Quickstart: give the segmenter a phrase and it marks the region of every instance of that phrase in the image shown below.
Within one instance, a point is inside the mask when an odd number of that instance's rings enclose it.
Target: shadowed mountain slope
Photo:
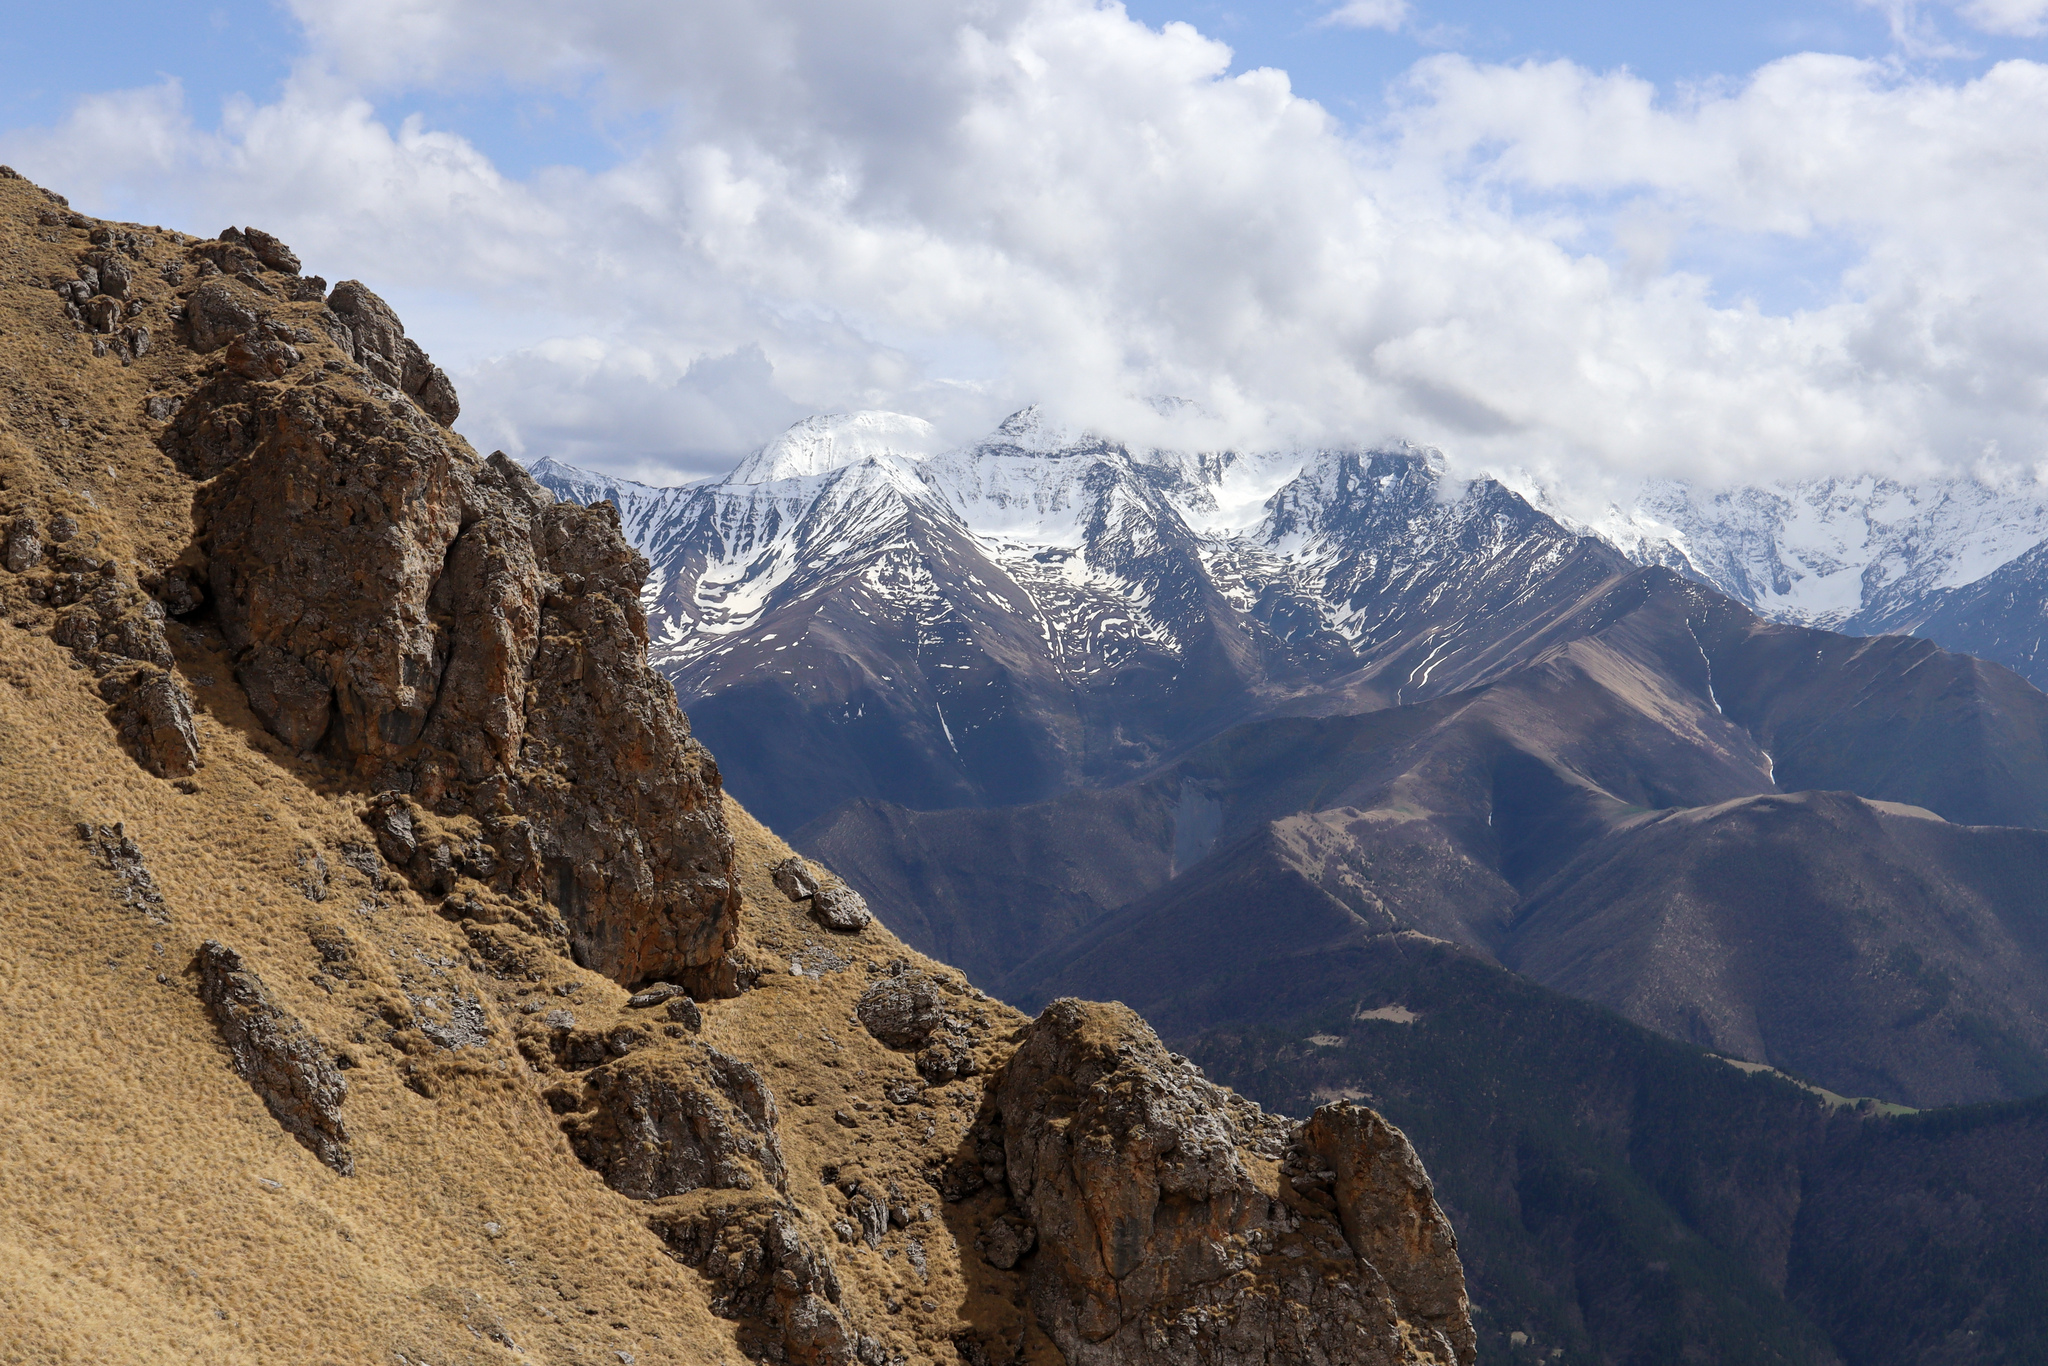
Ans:
[[[1201,1003],[1242,989],[1260,963],[1402,929],[1423,931],[1686,1039],[1807,1073],[1833,1087],[1929,1105],[2032,1094],[2048,1051],[2048,946],[2036,873],[2048,833],[1954,825],[1906,805],[2023,827],[2039,813],[2041,771],[2010,759],[2048,727],[2048,699],[2005,671],[1904,638],[1861,641],[1766,623],[1697,587],[1656,569],[1619,577],[1570,619],[1585,628],[1485,688],[1360,716],[1274,720],[1238,727],[1139,783],[1008,813],[848,809],[801,832],[801,842],[909,906],[993,989],[1024,1002],[1071,990],[1126,999],[1184,1029],[1201,1027]],[[1859,795],[1783,795],[1773,776],[1845,779]]]
[[[1490,1360],[1628,1362],[1846,1363],[1850,1366],[2021,1363],[2038,1359],[2048,1318],[2048,1100],[1901,1115],[1824,1097],[1771,1073],[1747,1071],[1409,933],[1275,963],[1253,989],[1211,1002],[1212,1026],[1168,1035],[1215,1075],[1279,1108],[1344,1094],[1367,1098],[1414,1137],[1464,1244],[1482,1350]]]
[[[1576,618],[1583,600],[1628,563],[1605,544],[1570,532],[1490,480],[1447,489],[1440,458],[1413,449],[1246,457],[1132,450],[1097,438],[1053,432],[1029,409],[974,447],[933,457],[890,442],[882,414],[807,421],[716,484],[637,492],[556,464],[535,465],[536,476],[565,500],[617,495],[654,568],[647,595],[655,663],[668,675],[741,796],[791,828],[857,797],[921,809],[1024,803],[1133,777],[1178,751],[1257,715],[1366,710],[1464,688],[1528,658]],[[1493,623],[1482,637],[1461,628],[1475,618]],[[1256,521],[1239,523],[1249,487]]]

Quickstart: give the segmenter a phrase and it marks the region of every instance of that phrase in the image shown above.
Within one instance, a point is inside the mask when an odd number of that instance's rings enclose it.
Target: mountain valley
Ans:
[[[1367,1098],[1413,1132],[1466,1246],[1487,1360],[2025,1361],[2045,1213],[2024,1202],[1977,1240],[1960,1210],[2041,1160],[2048,1048],[2048,704],[2013,647],[1974,657],[1929,639],[1853,632],[1937,620],[2014,639],[2028,618],[2029,504],[1861,487],[1748,499],[1749,519],[1657,536],[1575,523],[1488,479],[1456,483],[1434,453],[1411,449],[1193,456],[1074,435],[1027,409],[984,442],[953,452],[891,414],[811,419],[722,479],[659,492],[537,463],[535,477],[569,500],[613,499],[657,568],[647,593],[657,660],[741,790],[888,913],[905,938],[1027,1010],[1068,994],[1126,1001],[1217,1075],[1276,1108]],[[1815,518],[1839,541],[1890,516],[1851,601],[1817,597]],[[1980,1191],[1936,1216],[1884,1181]],[[1896,1307],[1917,1277],[1941,1274],[1948,1297],[1918,1316]],[[1727,1172],[1772,1170],[1765,1214]],[[1693,1248],[1677,1260],[1659,1249],[1673,1226]]]

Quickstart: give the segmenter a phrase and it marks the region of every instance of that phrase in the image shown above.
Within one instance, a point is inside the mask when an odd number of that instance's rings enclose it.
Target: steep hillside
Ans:
[[[0,971],[0,1361],[769,1361],[800,1366],[1310,1360],[1469,1364],[1474,1350],[1455,1241],[1406,1140],[1367,1108],[1337,1102],[1301,1122],[1270,1115],[1206,1080],[1126,1008],[1062,1000],[1033,1022],[902,945],[830,871],[796,857],[734,802],[646,652],[642,560],[624,541],[617,507],[559,502],[500,454],[482,460],[453,431],[455,390],[367,287],[306,277],[285,245],[252,228],[207,239],[87,218],[0,167],[0,851],[9,952]]]

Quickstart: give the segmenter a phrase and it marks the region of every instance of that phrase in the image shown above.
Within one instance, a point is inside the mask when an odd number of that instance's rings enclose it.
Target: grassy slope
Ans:
[[[506,926],[489,927],[525,960],[515,969],[483,961],[467,925],[449,922],[408,889],[349,871],[340,848],[365,839],[358,793],[274,743],[249,716],[211,629],[171,625],[178,674],[194,695],[204,762],[191,789],[147,775],[117,743],[90,674],[48,638],[49,613],[25,594],[25,578],[0,571],[0,1120],[0,1362],[274,1363],[593,1361],[740,1363],[734,1325],[709,1313],[704,1281],[665,1254],[641,1204],[614,1193],[576,1159],[540,1093],[563,1074],[533,1067],[512,1044],[530,999],[571,1010],[585,1028],[622,1018],[624,991]],[[915,1078],[910,1058],[883,1048],[848,1018],[870,970],[902,956],[953,983],[985,1021],[983,1069],[997,1065],[1020,1015],[966,992],[957,975],[907,949],[879,923],[855,936],[827,937],[776,893],[765,871],[789,849],[731,804],[745,903],[741,953],[765,970],[757,990],[705,1006],[705,1039],[758,1067],[780,1099],[790,1193],[816,1232],[841,1211],[823,1168],[903,1186],[933,1217],[887,1233],[880,1253],[833,1243],[850,1313],[918,1366],[956,1363],[955,1334],[1022,1346],[1026,1360],[1058,1359],[1021,1309],[1022,1275],[990,1269],[970,1248],[992,1195],[945,1205],[922,1178],[960,1146],[981,1101],[972,1082],[932,1090],[929,1104],[889,1104],[884,1083]],[[170,292],[151,267],[137,271],[157,347],[130,367],[95,354],[46,286],[73,273],[87,228],[36,222],[51,203],[25,181],[0,179],[0,525],[22,510],[76,516],[81,546],[124,563],[167,565],[191,539],[191,486],[159,451],[143,399],[189,392],[198,360],[174,338]],[[340,1178],[282,1131],[230,1062],[195,988],[194,948],[207,937],[231,943],[325,1046],[354,1058],[344,1110],[356,1151],[356,1174]],[[128,905],[75,826],[124,822],[162,894],[161,919]],[[407,991],[480,999],[492,1029],[483,1045],[450,1054],[419,1032]],[[338,927],[358,946],[361,978],[327,982],[311,935]],[[334,873],[327,900],[308,898],[301,856],[318,851]],[[827,938],[842,966],[797,977],[788,964]],[[923,1247],[928,1275],[910,1266],[911,1240]],[[183,251],[165,234],[152,260]]]

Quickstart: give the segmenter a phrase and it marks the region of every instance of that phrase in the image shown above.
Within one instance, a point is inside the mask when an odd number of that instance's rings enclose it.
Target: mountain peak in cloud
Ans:
[[[750,484],[815,476],[881,456],[901,456],[915,459],[933,453],[940,445],[939,435],[931,423],[911,415],[875,410],[813,416],[800,421],[748,458],[730,477],[729,483]]]

